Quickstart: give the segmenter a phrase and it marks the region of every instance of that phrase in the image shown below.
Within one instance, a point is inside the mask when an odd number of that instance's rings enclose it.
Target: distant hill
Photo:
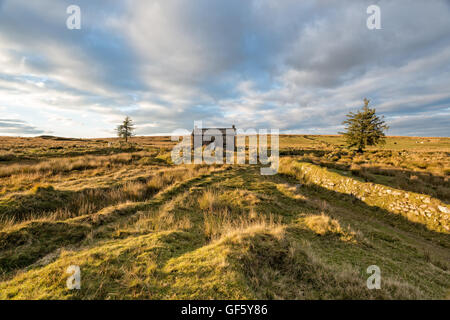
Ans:
[[[83,141],[83,139],[71,138],[60,137],[48,135],[41,135],[34,138],[48,139],[47,140],[65,141]]]

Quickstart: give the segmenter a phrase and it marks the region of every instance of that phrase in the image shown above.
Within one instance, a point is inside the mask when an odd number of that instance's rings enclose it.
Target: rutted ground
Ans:
[[[41,164],[46,177],[36,176],[32,183],[19,176],[21,189],[13,189],[14,183],[6,187],[2,199],[7,214],[15,219],[4,221],[0,234],[0,298],[7,299],[266,299],[375,299],[450,298],[450,236],[447,231],[448,215],[439,208],[449,208],[441,199],[429,195],[400,190],[379,183],[366,181],[348,171],[321,168],[297,158],[282,158],[279,175],[261,176],[258,166],[172,166],[163,154],[138,150],[130,156],[104,155],[91,156],[92,166],[81,170],[49,170],[47,164]],[[368,290],[366,268],[377,264],[382,271],[381,290]],[[79,265],[81,270],[81,290],[68,290],[66,269],[71,265]],[[394,208],[395,200],[418,206],[419,215]],[[28,202],[35,210],[33,215],[26,215]],[[94,204],[80,210],[83,201]],[[108,169],[98,162],[112,163]],[[47,202],[56,207],[37,206]],[[120,164],[120,159],[134,159]]]
[[[397,229],[390,218],[378,213],[379,209],[360,203],[357,211],[352,207],[353,199],[345,194],[336,195],[340,199],[332,204],[320,196],[316,186],[304,185],[297,187],[300,182],[287,176],[264,177],[259,175],[257,168],[226,168],[177,184],[142,203],[130,203],[114,210],[107,208],[98,213],[53,223],[57,235],[68,233],[73,242],[42,263],[28,262],[29,267],[12,274],[0,286],[0,298],[152,298],[156,299],[189,298],[288,298],[443,298],[450,283],[448,267],[450,240],[447,235],[420,228],[407,220],[397,222],[405,227]],[[82,291],[65,290],[66,269],[71,264],[79,265],[82,271]],[[383,288],[379,290],[368,290],[365,285],[367,266],[378,264],[383,272]],[[45,236],[62,244],[62,239],[51,238],[53,233],[46,231]],[[31,222],[23,228],[34,228]]]

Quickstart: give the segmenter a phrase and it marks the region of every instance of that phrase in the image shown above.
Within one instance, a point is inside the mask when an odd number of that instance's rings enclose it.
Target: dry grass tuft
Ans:
[[[301,219],[301,222],[308,228],[317,234],[322,236],[331,235],[338,235],[342,241],[355,241],[355,233],[351,231],[346,230],[342,228],[337,220],[331,218],[323,213],[319,215],[309,215]]]

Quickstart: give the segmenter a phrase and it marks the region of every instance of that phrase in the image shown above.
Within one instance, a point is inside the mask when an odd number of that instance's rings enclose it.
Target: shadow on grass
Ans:
[[[334,204],[339,204],[340,206],[353,211],[357,210],[362,215],[368,215],[363,218],[366,219],[374,219],[389,225],[390,226],[409,233],[413,232],[420,235],[425,239],[433,242],[445,248],[450,248],[450,235],[428,229],[424,224],[417,222],[411,221],[402,215],[394,213],[377,206],[372,206],[359,199],[352,195],[331,190],[316,184],[301,185],[308,191],[309,195],[313,195],[323,200],[333,201]],[[279,178],[284,178],[292,183],[300,183],[296,178],[289,175],[279,174]]]
[[[131,203],[123,207],[116,208],[112,207],[107,213],[104,212],[97,217],[97,213],[88,214],[63,221],[31,221],[26,223],[18,228],[8,232],[0,232],[0,274],[8,272],[31,265],[34,262],[58,248],[68,245],[76,245],[82,242],[95,226],[97,228],[100,226],[114,222],[121,217],[133,215],[138,211],[151,209],[156,210],[169,199],[190,187],[196,185],[204,186],[211,183],[219,181],[223,178],[221,175],[228,170],[221,170],[193,178],[176,184],[165,189],[155,197],[157,190],[152,191],[147,197],[147,202]],[[66,191],[50,190],[53,194],[45,195],[45,202],[54,200],[54,191],[59,198],[57,205],[67,202]],[[204,181],[207,177],[211,177],[211,181]],[[99,209],[107,209],[101,206]],[[68,196],[72,193],[69,191]],[[49,207],[42,207],[45,209]]]
[[[307,162],[330,169],[344,177],[349,178],[357,178],[361,181],[370,182],[405,191],[413,192],[430,196],[439,200],[446,204],[450,204],[450,181],[447,177],[441,176],[426,172],[415,171],[403,169],[385,168],[381,168],[377,166],[365,167],[358,169],[350,169],[349,165],[334,164],[323,162],[316,162],[303,158],[302,162]],[[349,174],[345,174],[341,171],[349,172]]]

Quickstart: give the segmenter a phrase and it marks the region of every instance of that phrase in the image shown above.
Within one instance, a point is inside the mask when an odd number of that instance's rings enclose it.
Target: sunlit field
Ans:
[[[170,153],[175,143],[168,137],[133,137],[128,145],[117,139],[69,139],[46,136],[35,138],[0,138],[0,299],[435,299],[450,298],[450,138],[388,137],[384,146],[370,147],[362,154],[346,149],[342,136],[282,135],[280,139],[280,163],[278,174],[270,176],[260,175],[259,165],[173,165]],[[66,288],[67,268],[71,265],[81,266],[81,290],[70,290]],[[369,290],[366,285],[367,267],[377,265],[381,270],[381,290]]]

